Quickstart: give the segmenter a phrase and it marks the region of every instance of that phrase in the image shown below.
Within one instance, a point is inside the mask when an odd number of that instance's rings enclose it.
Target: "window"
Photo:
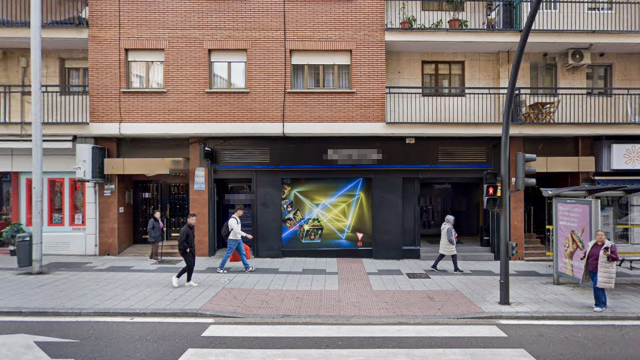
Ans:
[[[129,89],[164,89],[164,50],[128,50],[127,55],[128,79],[127,83]]]
[[[63,67],[61,83],[64,85],[63,91],[74,92],[86,92],[89,84],[88,69],[88,60],[84,59],[82,60],[63,60]]]
[[[451,11],[451,7],[448,3],[448,1],[428,0],[424,0],[426,1],[422,1],[422,11]],[[458,2],[455,6],[461,6],[460,12],[464,12],[465,2]]]
[[[32,180],[31,178],[27,178],[25,187],[26,187],[25,191],[26,197],[26,226],[31,228],[32,224]]]
[[[423,77],[423,95],[446,94],[464,94],[464,89],[461,89],[465,86],[464,75],[464,62],[435,62],[423,61],[422,65]],[[457,89],[451,89],[452,87]]]
[[[64,209],[65,205],[64,192],[64,179],[60,178],[50,178],[48,181],[48,226],[64,226]]]
[[[314,89],[323,90],[338,89],[342,90],[351,89],[351,51],[291,51],[291,89]]]
[[[246,70],[247,54],[246,50],[217,50],[210,53],[210,88],[215,89],[240,88],[241,89],[246,88]]]
[[[587,11],[590,12],[613,12],[613,0],[589,0],[587,3]]]
[[[541,10],[544,11],[558,11],[558,0],[544,0],[541,5]]]
[[[557,64],[531,63],[530,68],[530,85],[532,94],[553,94],[556,92],[557,84]]]
[[[591,65],[587,67],[586,77],[587,87],[587,94],[598,95],[605,95],[610,94],[612,85],[612,65]]]
[[[86,184],[83,182],[79,182],[75,179],[70,179],[69,184],[69,216],[70,226],[86,226],[86,201],[85,194]]]

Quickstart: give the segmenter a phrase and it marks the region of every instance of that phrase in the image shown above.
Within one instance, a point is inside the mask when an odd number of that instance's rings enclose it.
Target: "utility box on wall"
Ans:
[[[76,166],[74,167],[76,171],[76,178],[81,181],[101,181],[105,180],[104,161],[106,157],[106,148],[89,144],[76,144]]]

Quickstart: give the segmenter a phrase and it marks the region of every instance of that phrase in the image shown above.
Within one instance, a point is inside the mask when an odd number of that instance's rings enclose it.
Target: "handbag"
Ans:
[[[229,262],[240,262],[241,260],[241,258],[237,251],[234,251],[234,252],[230,258]],[[249,246],[243,243],[244,248],[247,259],[251,259],[251,255]]]

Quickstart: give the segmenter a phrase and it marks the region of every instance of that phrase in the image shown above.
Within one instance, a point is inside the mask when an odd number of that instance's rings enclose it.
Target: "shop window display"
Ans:
[[[64,179],[48,179],[48,202],[49,206],[48,219],[48,226],[65,226],[64,217],[64,208],[65,204],[64,195]]]
[[[601,216],[602,226],[609,239],[618,244],[640,244],[640,196],[636,195],[635,196],[613,197],[605,197],[601,198]]]
[[[32,225],[32,205],[31,207],[32,201],[32,179],[27,177],[26,182],[25,190],[26,198],[26,226],[31,227]]]
[[[12,192],[11,173],[0,173],[0,231],[1,231],[12,223]]]
[[[69,184],[69,220],[71,226],[86,226],[86,211],[85,213],[86,205],[85,197],[86,191],[86,187],[85,183],[79,182],[75,179],[70,179]]]

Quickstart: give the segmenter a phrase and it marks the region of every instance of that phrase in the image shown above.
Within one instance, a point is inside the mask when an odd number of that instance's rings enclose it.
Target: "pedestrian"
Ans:
[[[242,239],[243,236],[251,240],[254,236],[242,232],[240,217],[242,217],[244,213],[244,206],[239,204],[235,206],[235,214],[227,221],[230,232],[227,242],[227,250],[223,257],[217,270],[218,273],[223,274],[228,272],[223,268],[235,250],[240,256],[246,272],[253,272],[255,271],[254,267],[250,266],[247,259],[244,246]]]
[[[459,274],[465,272],[458,268],[456,247],[457,241],[457,234],[454,228],[455,218],[451,215],[447,215],[444,222],[441,227],[441,235],[439,253],[437,258],[430,269],[436,272],[440,270],[437,267],[438,264],[445,256],[450,255],[454,266],[454,273]]]
[[[163,222],[161,220],[161,213],[159,210],[155,210],[152,217],[149,221],[147,228],[148,234],[148,241],[151,245],[151,252],[149,258],[153,264],[159,260],[158,252],[160,243],[163,241],[163,231],[165,230]]]
[[[187,275],[185,286],[198,286],[198,284],[192,281],[192,277],[195,265],[195,261],[196,257],[195,252],[195,234],[196,214],[192,213],[187,216],[187,223],[180,231],[178,241],[179,252],[185,262],[186,266],[182,268],[178,274],[172,278],[172,283],[174,287],[178,287],[180,277],[186,273]]]
[[[590,280],[593,284],[593,290],[595,302],[593,311],[597,312],[601,312],[607,308],[607,304],[606,289],[613,289],[615,285],[616,273],[616,262],[619,258],[615,245],[606,238],[606,233],[602,230],[596,231],[596,239],[589,242],[586,252],[582,254],[580,259],[585,261],[583,274],[581,283],[587,284]]]

